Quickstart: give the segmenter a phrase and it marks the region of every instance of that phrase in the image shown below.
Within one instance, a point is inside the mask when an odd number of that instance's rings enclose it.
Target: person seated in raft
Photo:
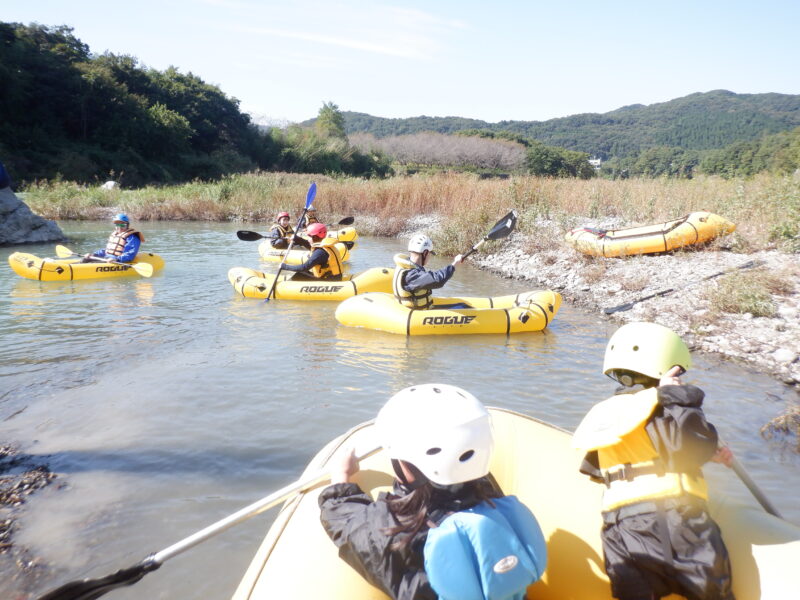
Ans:
[[[360,469],[352,451],[343,453],[331,470],[331,484],[318,496],[323,528],[339,550],[339,556],[371,584],[394,599],[417,600],[480,598],[524,599],[526,587],[541,578],[547,563],[546,542],[535,516],[514,496],[503,496],[487,479],[494,443],[490,414],[479,400],[461,388],[444,384],[424,384],[407,388],[392,396],[379,412],[375,422],[376,438],[388,454],[396,476],[391,493],[381,493],[375,501],[352,480]]]
[[[426,309],[432,306],[431,290],[443,287],[455,273],[455,267],[463,261],[462,254],[456,256],[453,263],[437,271],[428,270],[424,268],[433,252],[433,242],[429,237],[423,234],[416,234],[410,240],[408,246],[409,256],[401,253],[394,256],[394,261],[396,265],[393,281],[393,291],[395,296],[401,304],[413,309]],[[439,308],[471,308],[465,304],[440,305]]]
[[[114,216],[114,230],[109,237],[105,248],[85,255],[82,262],[93,262],[97,261],[129,263],[134,260],[139,251],[141,243],[145,241],[142,233],[130,227],[130,218],[125,214],[121,213]]]
[[[310,206],[301,222],[300,228],[305,229],[311,224],[319,222],[316,209],[312,206]]]
[[[317,279],[340,280],[343,269],[341,259],[335,247],[336,239],[331,239],[326,242],[327,232],[326,225],[319,223],[310,224],[306,231],[310,238],[312,251],[308,259],[300,265],[283,265],[283,270],[297,272],[292,280],[313,280]]]
[[[290,216],[288,212],[283,211],[278,213],[275,223],[272,226],[267,236],[270,241],[271,246],[276,249],[287,249],[293,236],[294,238],[294,246],[299,246],[310,250],[310,243],[306,240],[296,235],[290,223]]]
[[[621,600],[652,600],[674,593],[693,600],[733,600],[729,555],[718,526],[708,513],[706,484],[701,466],[709,460],[731,466],[733,457],[730,449],[718,447],[717,430],[706,420],[702,408],[704,392],[696,386],[683,384],[677,377],[690,367],[690,354],[686,345],[676,333],[656,323],[629,323],[618,329],[609,339],[603,366],[604,373],[623,385],[616,395],[594,406],[574,433],[573,446],[588,452],[579,471],[605,487],[602,503],[602,539],[606,570],[610,580],[612,595]],[[630,389],[638,385],[645,389]]]

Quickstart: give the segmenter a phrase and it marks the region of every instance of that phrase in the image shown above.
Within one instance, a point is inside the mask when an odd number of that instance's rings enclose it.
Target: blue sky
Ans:
[[[141,0],[123,3],[89,0],[2,0],[2,21],[71,26],[94,53],[131,54],[147,66],[162,70],[171,65],[219,86],[225,93],[240,100],[242,110],[275,120],[301,121],[315,116],[324,101],[332,101],[342,109],[385,117],[458,116],[489,120],[542,120],[585,112],[606,112],[632,103],[651,104],[698,92],[724,88],[739,93],[800,93],[800,3],[796,0],[597,1],[415,0],[392,1],[342,0]]]

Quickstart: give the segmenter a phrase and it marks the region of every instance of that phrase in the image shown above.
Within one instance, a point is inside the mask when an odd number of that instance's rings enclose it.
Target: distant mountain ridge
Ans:
[[[544,144],[584,152],[604,159],[634,155],[645,149],[662,146],[696,150],[718,149],[739,141],[747,141],[800,126],[800,95],[771,93],[757,94],[739,94],[725,90],[693,94],[665,102],[648,105],[634,104],[605,113],[587,113],[541,121],[502,121],[495,123],[458,117],[416,117],[400,119],[376,117],[363,113],[343,111],[346,133],[366,132],[381,137],[410,134],[427,131],[450,134],[467,129],[485,129],[493,131],[508,131],[538,140]]]

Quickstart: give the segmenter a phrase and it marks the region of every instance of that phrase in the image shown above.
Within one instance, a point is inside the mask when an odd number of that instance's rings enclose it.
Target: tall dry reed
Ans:
[[[748,249],[768,248],[776,230],[794,222],[784,237],[792,237],[800,228],[800,178],[762,175],[746,180],[727,180],[715,177],[699,177],[691,180],[659,179],[602,180],[559,179],[523,176],[506,179],[483,179],[471,174],[417,175],[380,180],[279,173],[257,173],[229,176],[217,182],[109,191],[62,182],[37,184],[27,189],[26,202],[38,213],[49,218],[104,218],[110,209],[126,210],[139,220],[203,220],[270,221],[278,210],[288,210],[296,215],[302,208],[310,181],[317,181],[316,209],[329,220],[348,215],[374,217],[368,231],[362,222],[363,233],[395,233],[405,221],[417,215],[436,214],[444,217],[445,230],[440,236],[444,251],[462,248],[464,243],[479,239],[502,214],[512,208],[520,212],[520,231],[531,233],[543,219],[559,223],[562,229],[586,222],[601,224],[605,220],[634,225],[666,221],[697,210],[709,210],[737,223],[737,240]]]

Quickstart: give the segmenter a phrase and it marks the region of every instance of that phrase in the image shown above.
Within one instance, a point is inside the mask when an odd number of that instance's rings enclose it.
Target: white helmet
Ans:
[[[423,384],[404,389],[395,394],[380,410],[375,423],[378,435],[390,458],[411,463],[433,483],[441,485],[451,485],[474,480],[487,475],[493,447],[493,437],[490,415],[481,402],[471,394],[457,387],[445,384]]]
[[[422,254],[425,250],[432,251],[433,243],[429,237],[423,234],[415,234],[410,240],[408,246],[408,251]]]

